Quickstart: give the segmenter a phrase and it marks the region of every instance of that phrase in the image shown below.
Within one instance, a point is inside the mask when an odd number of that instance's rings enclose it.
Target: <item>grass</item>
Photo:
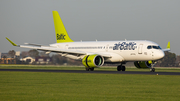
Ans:
[[[0,71],[0,101],[58,101],[120,101],[118,100],[125,101],[179,101],[180,97],[180,76],[150,75],[137,75],[115,74],[105,74],[73,73],[69,73],[35,72],[6,72]]]

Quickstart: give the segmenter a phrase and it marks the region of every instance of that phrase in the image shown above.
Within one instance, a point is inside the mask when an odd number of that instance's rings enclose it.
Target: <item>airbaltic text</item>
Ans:
[[[121,42],[114,44],[115,46],[113,48],[113,50],[134,50],[138,47],[136,47],[136,43],[134,42]]]

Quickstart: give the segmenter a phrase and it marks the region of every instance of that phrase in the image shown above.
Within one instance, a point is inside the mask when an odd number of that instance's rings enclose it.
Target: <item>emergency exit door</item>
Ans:
[[[142,54],[142,50],[143,44],[140,44],[138,48],[138,54]]]

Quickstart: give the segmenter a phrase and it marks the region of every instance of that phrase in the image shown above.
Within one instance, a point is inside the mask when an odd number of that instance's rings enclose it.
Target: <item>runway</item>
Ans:
[[[40,69],[0,69],[0,71],[15,71],[20,72],[18,71],[25,72],[51,72],[58,73],[56,72],[62,73],[60,72],[65,73],[92,73],[107,74],[136,74],[151,75],[180,75],[180,72],[149,72],[135,71],[122,71],[124,72],[120,71],[92,71],[78,70],[54,70]]]

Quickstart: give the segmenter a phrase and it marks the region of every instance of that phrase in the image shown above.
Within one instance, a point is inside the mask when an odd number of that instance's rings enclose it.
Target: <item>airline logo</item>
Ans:
[[[113,50],[135,50],[137,47],[135,42],[121,42],[113,44],[115,45],[113,48]]]
[[[62,34],[64,33],[60,34],[57,33],[57,40],[65,40],[65,36],[67,35]]]

